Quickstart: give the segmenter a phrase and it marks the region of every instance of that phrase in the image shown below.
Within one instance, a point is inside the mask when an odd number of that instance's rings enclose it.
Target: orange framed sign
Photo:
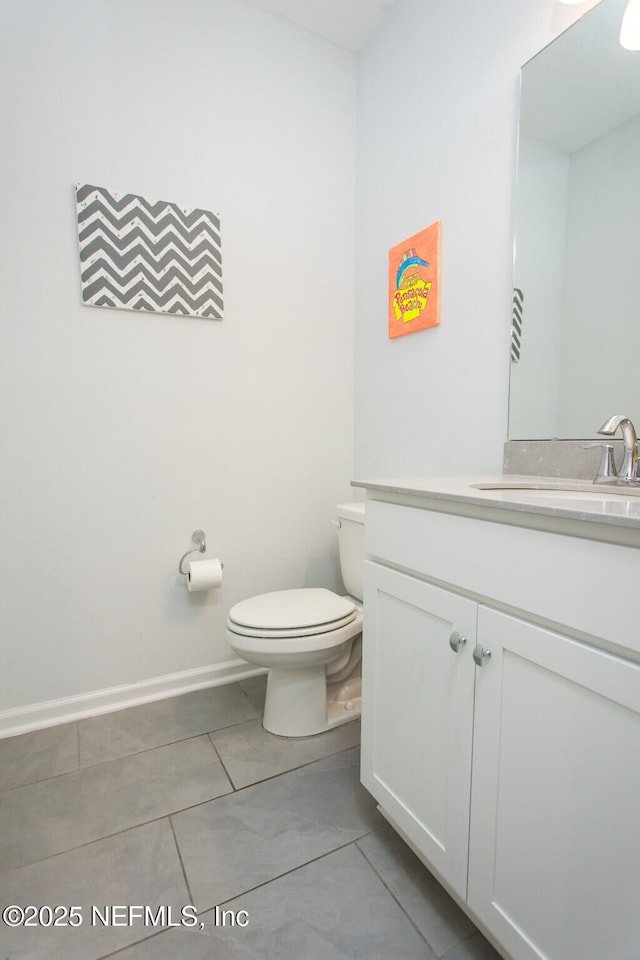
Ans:
[[[438,221],[389,250],[389,314],[388,321],[389,339],[438,325],[440,321],[440,302],[439,279],[441,222]]]

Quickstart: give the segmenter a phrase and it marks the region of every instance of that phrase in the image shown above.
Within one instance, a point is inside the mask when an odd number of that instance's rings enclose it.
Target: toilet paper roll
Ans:
[[[222,582],[222,564],[218,558],[206,560],[194,561],[187,563],[187,587],[189,592],[204,591],[219,587]]]

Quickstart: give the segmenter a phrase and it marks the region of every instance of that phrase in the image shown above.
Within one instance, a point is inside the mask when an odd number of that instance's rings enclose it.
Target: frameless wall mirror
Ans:
[[[621,412],[640,421],[640,53],[622,49],[618,38],[627,0],[604,0],[524,66],[521,73],[521,106],[517,181],[514,285],[523,295],[519,358],[510,365],[509,439],[580,439],[592,437],[606,417]]]

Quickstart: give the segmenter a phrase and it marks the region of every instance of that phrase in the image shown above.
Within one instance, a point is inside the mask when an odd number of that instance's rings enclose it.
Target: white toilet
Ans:
[[[360,716],[361,690],[362,577],[363,572],[365,503],[350,503],[337,506],[340,565],[344,584],[350,595],[345,597],[323,588],[307,588],[279,591],[253,597],[235,605],[230,611],[227,623],[227,642],[238,655],[251,663],[269,668],[263,723],[265,729],[280,736],[297,737],[313,735]]]

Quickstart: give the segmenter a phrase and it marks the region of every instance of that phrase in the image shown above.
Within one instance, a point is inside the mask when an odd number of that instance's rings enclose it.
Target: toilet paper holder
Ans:
[[[192,537],[192,541],[197,544],[197,547],[189,549],[181,558],[178,565],[179,573],[186,576],[188,571],[183,569],[183,564],[187,557],[196,552],[204,553],[206,550],[206,537],[204,531],[198,529],[193,532]]]

